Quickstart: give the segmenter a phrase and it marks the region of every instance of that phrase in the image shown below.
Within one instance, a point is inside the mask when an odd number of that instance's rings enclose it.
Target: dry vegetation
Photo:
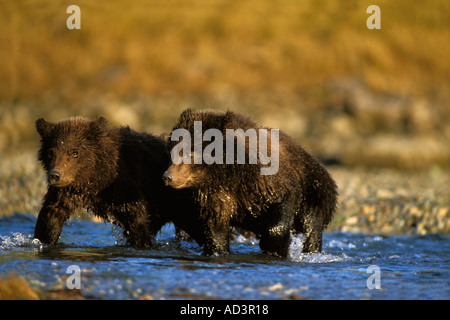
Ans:
[[[425,169],[420,177],[428,177],[428,172],[439,172],[443,179],[433,179],[428,190],[448,180],[448,171],[444,169],[450,162],[450,65],[447,60],[450,55],[450,1],[436,0],[426,4],[404,0],[377,2],[381,9],[381,30],[368,30],[366,9],[373,1],[322,1],[194,0],[76,1],[81,9],[81,30],[66,29],[67,2],[19,0],[4,2],[0,11],[0,153],[0,215],[19,211],[37,213],[45,186],[43,175],[35,159],[38,141],[33,122],[41,116],[54,121],[73,115],[92,117],[104,114],[114,126],[127,124],[138,130],[145,130],[158,134],[169,131],[181,111],[186,107],[228,109],[250,114],[262,124],[282,129],[295,137],[310,151],[323,160],[334,160],[349,166],[380,166],[407,169]],[[378,195],[370,192],[368,200],[352,192],[358,189],[352,183],[357,180],[365,189],[371,182],[358,180],[360,170],[341,175],[343,201],[352,198],[359,205],[344,208],[342,221],[360,212],[371,212],[369,206]],[[430,209],[416,201],[416,205],[398,210],[427,213],[433,211],[447,219],[449,214],[448,193],[438,186],[437,199]],[[404,201],[415,201],[416,192]],[[393,208],[402,202],[394,197]],[[411,189],[420,190],[418,181]]]
[[[0,276],[0,300],[77,300],[92,299],[93,297],[82,295],[80,290],[72,290],[65,288],[58,288],[54,290],[43,291],[32,285],[29,281],[22,277],[14,274],[9,274]]]
[[[407,1],[378,1],[381,11],[381,30],[366,29],[367,8],[373,1],[236,1],[217,0],[207,1],[78,1],[81,11],[81,30],[66,29],[67,4],[48,0],[40,1],[20,0],[5,2],[0,13],[0,43],[0,150],[8,152],[22,148],[37,148],[33,124],[35,119],[42,116],[56,120],[72,115],[96,116],[100,114],[108,116],[113,124],[128,124],[139,130],[146,130],[158,133],[169,130],[180,111],[186,107],[230,109],[248,113],[266,125],[280,128],[293,135],[315,154],[326,159],[336,159],[345,164],[391,165],[412,168],[449,163],[450,149],[447,142],[450,137],[449,105],[450,95],[450,42],[449,1],[438,0],[425,4]],[[423,151],[418,155],[417,146]]]

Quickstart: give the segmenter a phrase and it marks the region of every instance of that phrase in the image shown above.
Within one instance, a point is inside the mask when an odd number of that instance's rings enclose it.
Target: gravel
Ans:
[[[392,170],[392,169],[334,168],[331,171],[339,187],[339,209],[330,229],[346,232],[361,232],[385,234],[403,234],[450,233],[450,192],[448,187],[450,183],[450,174],[448,170],[443,170],[438,167],[433,167],[429,170],[420,172]]]

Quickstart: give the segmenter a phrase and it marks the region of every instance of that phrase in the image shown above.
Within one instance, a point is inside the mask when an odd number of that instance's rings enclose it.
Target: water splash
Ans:
[[[124,234],[124,230],[122,228],[115,224],[111,224],[112,226],[112,235],[115,241],[115,245],[123,246],[126,245],[127,240]]]
[[[337,255],[332,253],[328,253],[324,251],[320,253],[304,253],[302,252],[304,237],[300,235],[292,237],[289,249],[289,260],[296,262],[320,263],[341,262],[346,261],[349,257],[343,252]],[[329,245],[325,246],[325,250]],[[332,244],[333,246],[337,244]]]
[[[19,247],[19,248],[28,247],[37,248],[41,249],[43,245],[38,239],[34,238],[29,234],[21,232],[15,232],[10,236],[4,236],[0,235],[0,250],[6,250]]]

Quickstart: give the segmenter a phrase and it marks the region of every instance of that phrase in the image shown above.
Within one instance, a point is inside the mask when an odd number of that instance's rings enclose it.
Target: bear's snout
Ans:
[[[61,178],[61,173],[59,171],[55,170],[51,170],[48,175],[48,182],[51,184],[55,184],[59,182]]]
[[[172,174],[167,171],[163,174],[162,178],[166,186],[167,186],[173,181],[174,177]]]

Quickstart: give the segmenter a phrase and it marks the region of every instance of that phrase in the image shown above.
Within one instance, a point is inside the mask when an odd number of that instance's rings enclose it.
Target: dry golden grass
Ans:
[[[245,92],[271,89],[281,87],[297,88],[321,83],[331,77],[360,74],[371,86],[380,90],[427,94],[429,90],[448,88],[450,69],[447,59],[450,53],[449,2],[444,0],[434,1],[426,5],[407,1],[380,1],[382,24],[382,30],[368,30],[365,25],[368,15],[365,10],[373,1],[321,1],[291,1],[263,2],[254,0],[234,1],[125,1],[77,2],[81,9],[82,29],[70,31],[66,27],[66,4],[49,1],[36,2],[24,0],[8,2],[2,6],[1,63],[1,97],[7,99],[38,98],[46,94],[57,94],[74,99],[92,92],[110,91],[123,98],[141,92],[158,94],[165,92],[213,93],[224,88]]]
[[[20,277],[11,274],[6,277],[0,278],[0,300],[39,300],[38,291],[31,288],[26,280]]]
[[[0,83],[0,150],[15,150],[20,146],[36,148],[37,139],[33,127],[34,119],[43,116],[55,121],[70,115],[96,116],[102,114],[110,118],[112,124],[128,124],[139,130],[148,130],[158,134],[169,130],[181,110],[187,107],[228,109],[249,113],[263,124],[281,128],[315,148],[317,135],[336,137],[348,145],[348,139],[329,129],[328,120],[350,124],[343,130],[353,136],[371,137],[395,127],[394,133],[399,134],[405,122],[417,124],[409,110],[415,110],[413,101],[420,99],[426,101],[425,113],[433,115],[418,123],[418,134],[426,135],[426,139],[449,139],[450,63],[450,22],[448,18],[450,1],[436,0],[426,4],[406,0],[377,2],[381,10],[381,30],[368,30],[366,8],[374,2],[369,0],[287,1],[167,0],[101,1],[78,0],[81,11],[81,30],[66,29],[67,2],[19,0],[5,2],[0,13]],[[367,92],[384,97],[392,95],[405,100],[400,116],[384,125],[384,119],[389,117],[390,103],[378,112],[372,112],[361,121],[361,112],[352,109],[348,117],[347,100],[353,96],[354,87],[338,99],[329,84],[356,79],[365,85]],[[350,106],[360,111],[360,104]]]
[[[82,300],[92,298],[91,296],[82,294],[81,290],[57,289],[43,291],[37,288],[32,287],[26,279],[14,274],[8,274],[8,275],[0,278],[0,300]]]

